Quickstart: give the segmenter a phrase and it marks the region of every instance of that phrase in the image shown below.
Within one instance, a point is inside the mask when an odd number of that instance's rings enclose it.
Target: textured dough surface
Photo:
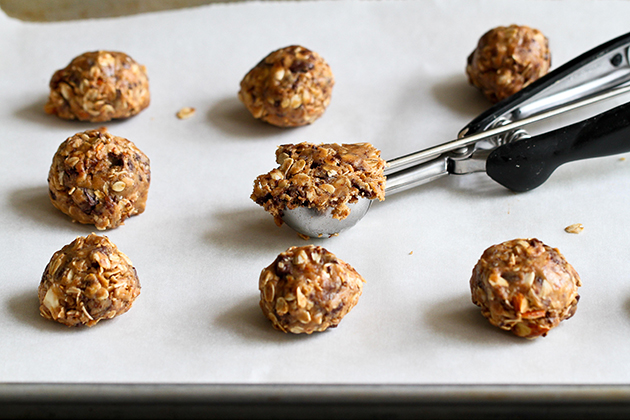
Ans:
[[[485,97],[492,102],[497,102],[512,95],[547,73],[551,65],[551,56],[548,40],[541,31],[525,26],[512,25],[497,27],[487,32],[479,39],[477,47],[468,57],[466,71],[470,83],[481,90]]]
[[[549,247],[536,238],[531,239],[515,239],[487,248],[474,268],[470,283],[473,303],[481,307],[483,316],[487,318],[491,324],[522,337],[533,338],[546,335],[550,330],[575,314],[579,298],[578,289],[581,285],[580,277],[573,267],[568,263],[558,249]]]
[[[351,213],[347,204],[356,202],[360,198],[385,200],[385,180],[384,171],[386,163],[380,156],[380,151],[368,143],[344,144],[321,144],[299,143],[279,146],[276,152],[276,161],[280,166],[266,174],[258,176],[254,182],[254,188],[251,198],[272,215],[278,227],[282,224],[282,216],[285,209],[293,209],[299,206],[314,208],[320,211],[331,209],[332,217],[342,220]]]
[[[323,115],[330,102],[333,88],[335,82],[332,71],[326,61],[317,53],[301,46],[293,45],[272,52],[262,60],[244,76],[240,84],[239,98],[254,117],[279,127],[293,127],[306,125],[312,123]]]
[[[46,113],[55,115],[64,119],[95,122],[102,122],[131,117],[149,106],[150,102],[149,82],[145,66],[139,64],[125,53],[110,51],[95,51],[82,54],[74,58],[66,67],[55,72],[49,82],[50,92],[48,101],[44,108]]]
[[[140,292],[140,284],[136,271],[128,257],[117,248],[107,237],[91,234],[86,237],[79,237],[55,253],[46,267],[39,286],[38,293],[41,315],[45,318],[50,319],[71,327],[81,325],[92,326],[104,319],[111,319],[128,311]]]
[[[53,158],[48,177],[49,193],[52,204],[75,221],[84,224],[93,224],[100,230],[115,228],[121,225],[127,218],[144,212],[150,184],[150,162],[147,156],[130,141],[124,138],[113,135],[103,128],[78,133],[61,143]]]
[[[273,327],[281,331],[297,334],[303,333],[310,334],[316,331],[323,331],[337,326],[353,307],[357,304],[362,291],[364,279],[350,266],[322,247],[310,245],[299,247],[292,247],[280,254],[272,264],[262,270],[259,280],[260,306],[265,316],[271,320]]]

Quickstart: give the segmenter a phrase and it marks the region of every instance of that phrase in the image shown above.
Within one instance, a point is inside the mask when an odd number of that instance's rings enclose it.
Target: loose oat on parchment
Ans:
[[[497,102],[512,95],[547,73],[551,65],[551,56],[548,40],[541,31],[523,25],[498,26],[487,32],[479,39],[477,47],[468,57],[466,71],[469,82],[476,87],[492,102]]]
[[[581,282],[579,275],[559,251],[544,244],[538,238],[510,240],[486,249],[473,270],[470,284],[473,303],[481,307],[483,316],[487,318],[491,324],[525,338],[534,338],[546,335],[550,330],[575,314],[579,297],[578,292]]]
[[[149,158],[132,142],[124,138],[112,135],[105,127],[78,133],[62,142],[53,158],[48,177],[49,196],[54,206],[77,222],[84,224],[93,224],[100,230],[115,228],[121,225],[127,218],[144,212],[146,205],[151,176]]]
[[[584,226],[580,223],[574,223],[576,224],[572,224],[566,227],[565,230],[568,233],[577,234],[581,233],[584,229]]]
[[[292,247],[279,255],[272,264],[262,270],[259,278],[260,306],[265,316],[271,321],[274,328],[286,333],[309,334],[336,327],[357,303],[362,292],[364,280],[353,267],[338,258],[333,254],[320,246],[309,245],[300,247]]]
[[[149,106],[150,102],[149,82],[145,66],[139,64],[125,53],[112,51],[95,51],[82,54],[74,58],[66,67],[55,72],[49,83],[50,89],[49,99],[44,108],[46,113],[55,115],[64,119],[95,122],[102,122],[130,117],[137,114]]]
[[[239,98],[254,117],[280,127],[294,127],[306,125],[312,123],[323,115],[330,102],[334,83],[334,77],[329,65],[320,55],[313,51],[298,45],[292,45],[272,52],[262,60],[244,76],[240,84]]]
[[[71,327],[84,325],[90,327],[105,319],[111,319],[128,311],[140,293],[141,288],[137,273],[131,261],[107,237],[91,234],[86,237],[79,237],[54,254],[45,269],[38,290],[38,296],[40,304],[40,313],[43,317]]]
[[[380,151],[368,143],[346,144],[323,144],[299,143],[279,146],[276,151],[276,161],[280,166],[266,174],[261,175],[256,178],[251,199],[261,206],[273,216],[277,226],[283,225],[282,217],[284,210],[303,206],[323,211],[331,208],[333,218],[343,219],[349,215],[350,209],[346,204],[356,202],[359,197],[384,200],[385,177],[384,172],[386,163],[380,156]]]
[[[192,107],[182,107],[176,114],[177,118],[182,119],[186,119],[190,118],[195,115],[196,109]]]

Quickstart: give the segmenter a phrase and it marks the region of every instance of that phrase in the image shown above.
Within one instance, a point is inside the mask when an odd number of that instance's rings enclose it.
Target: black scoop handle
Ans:
[[[618,154],[630,151],[630,102],[585,120],[547,133],[500,146],[491,153],[486,162],[486,172],[495,181],[513,191],[522,192],[531,190],[543,184],[559,165],[572,161]]]

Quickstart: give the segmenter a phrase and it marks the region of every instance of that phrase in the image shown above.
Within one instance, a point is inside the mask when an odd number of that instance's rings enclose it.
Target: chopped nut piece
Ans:
[[[110,134],[105,127],[78,133],[62,142],[53,158],[48,177],[49,193],[52,204],[75,221],[85,224],[94,224],[97,229],[101,230],[118,227],[129,217],[142,213],[145,209],[150,181],[150,162],[147,156],[129,140]]]
[[[46,113],[56,115],[64,119],[76,119],[81,121],[102,122],[134,116],[150,105],[149,84],[145,66],[140,65],[125,53],[108,51],[97,51],[85,53],[73,59],[67,67],[55,72],[50,82],[50,97],[44,108]]]
[[[195,114],[196,110],[195,108],[191,107],[184,107],[179,110],[176,115],[178,119],[187,119],[191,117]]]
[[[316,331],[323,331],[337,326],[345,315],[356,305],[362,292],[364,279],[350,266],[322,247],[310,245],[301,247],[292,247],[280,254],[272,264],[262,270],[259,278],[260,306],[265,316],[270,319],[274,328],[284,332],[311,334]]]
[[[271,53],[250,70],[241,81],[238,96],[254,117],[280,127],[294,127],[310,124],[323,115],[331,99],[332,89],[334,85],[334,77],[328,64],[318,54],[303,47],[294,45],[277,50]]]
[[[86,237],[79,237],[53,255],[43,274],[38,290],[40,313],[44,318],[50,319],[71,327],[81,325],[92,326],[104,319],[110,319],[128,311],[140,292],[140,283],[135,269],[129,260],[107,237],[91,234]]]
[[[545,245],[537,239],[515,239],[491,247],[485,250],[482,256],[474,268],[470,283],[473,303],[481,307],[483,316],[487,318],[491,324],[525,338],[534,338],[547,335],[548,331],[575,314],[579,297],[578,292],[581,282],[578,274],[557,249]]]
[[[383,173],[386,163],[380,156],[380,151],[369,143],[347,144],[327,144],[315,145],[308,143],[301,143],[296,145],[281,145],[276,152],[276,161],[282,166],[256,178],[251,199],[273,215],[278,227],[282,224],[282,217],[284,209],[291,209],[302,206],[324,210],[332,207],[332,217],[342,220],[349,215],[350,211],[346,204],[356,202],[360,197],[384,200],[385,177]]]
[[[584,226],[580,223],[576,223],[566,227],[565,230],[568,233],[577,234],[581,233],[584,229]]]
[[[484,95],[492,102],[497,102],[515,93],[547,73],[551,64],[551,56],[548,44],[548,39],[538,30],[525,26],[511,25],[507,27],[500,26],[493,29],[484,34],[479,40],[476,49],[468,56],[466,71],[470,83],[481,90]]]

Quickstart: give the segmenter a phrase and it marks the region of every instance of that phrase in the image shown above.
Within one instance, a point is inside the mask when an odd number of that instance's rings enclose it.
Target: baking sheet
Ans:
[[[522,23],[541,29],[551,40],[554,68],[586,50],[628,31],[629,1],[441,1],[389,2],[337,1],[223,4],[122,18],[46,24],[23,23],[0,14],[0,92],[0,172],[1,240],[0,245],[0,380],[4,383],[321,384],[623,384],[629,382],[630,291],[626,217],[629,209],[630,165],[624,155],[590,160],[561,167],[543,187],[525,194],[510,193],[480,174],[444,179],[376,203],[361,224],[335,238],[303,241],[289,227],[276,228],[271,217],[249,199],[254,177],[275,167],[274,148],[281,143],[370,141],[388,159],[452,139],[461,127],[490,105],[465,81],[464,61],[483,32],[499,24]],[[146,212],[105,234],[134,261],[143,289],[129,313],[91,328],[70,329],[39,317],[36,287],[52,254],[77,236],[95,229],[72,223],[48,202],[46,176],[57,146],[71,134],[101,125],[64,121],[43,113],[51,74],[81,52],[99,49],[123,50],[148,67],[152,96],[151,107],[132,119],[106,124],[111,132],[134,141],[152,160],[152,183]],[[490,326],[470,300],[468,281],[474,264],[487,246],[515,237],[536,237],[560,249],[584,280],[577,314],[543,338],[528,342]],[[273,330],[258,308],[258,274],[290,245],[321,244],[357,269],[367,280],[361,300],[337,329],[309,336],[286,335]],[[280,129],[253,120],[235,96],[243,75],[271,50],[299,43],[320,53],[330,63],[337,81],[327,114],[309,127]],[[179,121],[174,115],[183,105],[197,108],[194,118]],[[563,227],[580,222],[586,227],[580,235],[567,234]],[[582,111],[559,121],[581,117]]]

